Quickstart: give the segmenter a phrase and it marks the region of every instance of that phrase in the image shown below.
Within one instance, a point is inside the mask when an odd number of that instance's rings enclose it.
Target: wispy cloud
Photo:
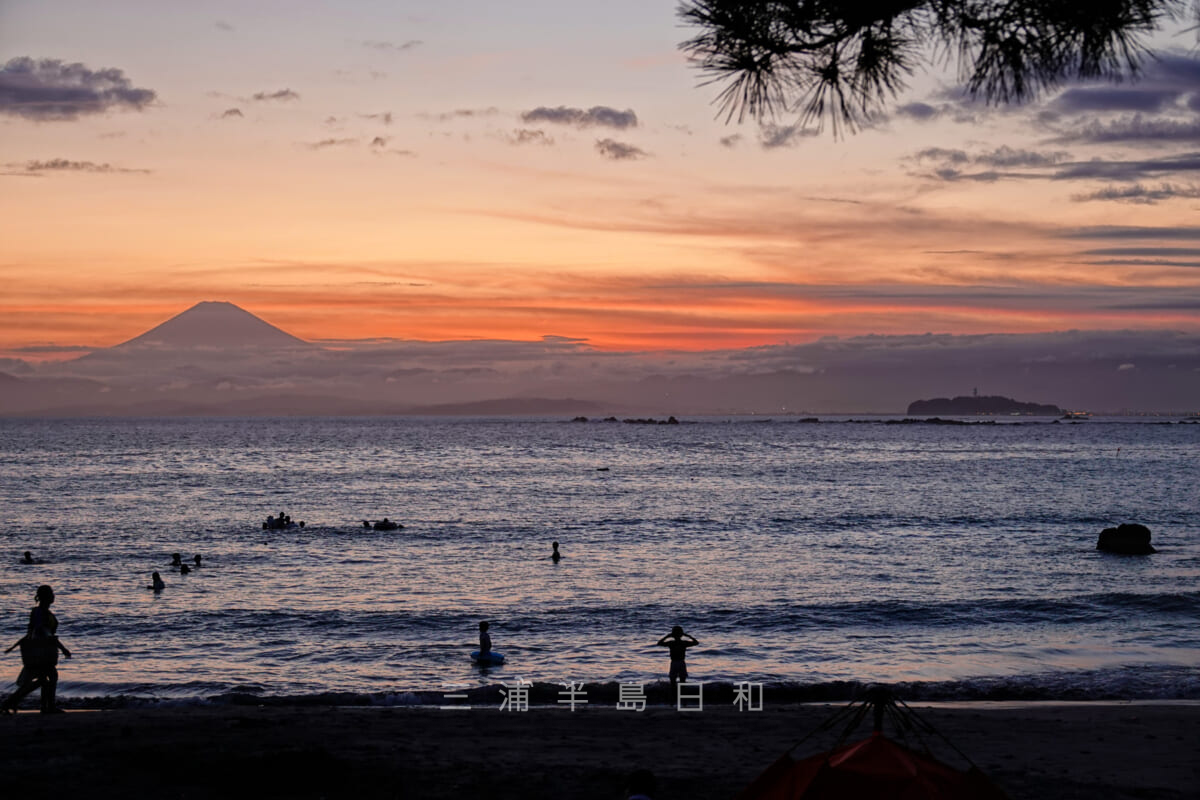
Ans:
[[[302,143],[307,149],[318,150],[336,147],[342,147],[354,145],[358,142],[358,139],[352,138],[327,138],[316,142],[308,143]]]
[[[1200,119],[1154,118],[1140,114],[1115,119],[1105,120],[1090,118],[1073,125],[1067,130],[1056,135],[1051,141],[1062,143],[1106,144],[1160,144],[1200,142]]]
[[[114,110],[142,110],[157,99],[154,90],[135,87],[119,68],[93,70],[80,63],[68,63],[54,59],[35,60],[29,57],[11,58],[0,70],[0,114],[7,114],[37,121],[66,121]]]
[[[294,101],[300,99],[300,95],[289,88],[286,88],[272,92],[259,92],[252,95],[250,99],[256,102],[280,101],[287,102]]]
[[[374,50],[386,52],[403,52],[411,50],[425,43],[421,40],[414,39],[401,42],[397,42],[381,40],[365,40],[361,42],[361,46]]]
[[[393,116],[392,112],[388,111],[387,112],[360,114],[359,116],[364,119],[380,122],[385,125],[391,125],[393,121]]]
[[[495,116],[499,113],[499,109],[495,107],[488,107],[486,108],[467,108],[455,109],[450,111],[437,113],[425,113],[418,115],[423,118],[441,122],[447,122],[456,120]]]
[[[536,144],[538,145],[549,146],[554,144],[554,139],[539,129],[515,129],[508,138],[509,143],[515,145]]]
[[[1179,226],[1092,226],[1064,230],[1057,234],[1059,238],[1072,239],[1089,239],[1102,240],[1107,239],[1130,240],[1200,240],[1200,227]]]
[[[580,128],[605,127],[616,129],[626,129],[638,126],[638,117],[632,109],[620,110],[605,106],[595,106],[587,110],[563,106],[553,107],[540,107],[521,113],[521,120],[526,123],[547,123],[569,125]]]
[[[40,175],[59,172],[73,172],[111,174],[150,174],[152,170],[146,169],[120,167],[105,163],[99,163],[88,161],[80,161],[59,158],[42,161],[38,160],[32,160],[21,163],[9,163],[5,166],[14,171],[5,174],[32,175]]]
[[[240,118],[244,117],[243,112],[237,107],[227,109],[219,116],[223,119],[232,118]]]
[[[227,22],[220,20],[214,23],[214,27],[222,31],[228,32],[232,32],[235,30],[234,26]]]
[[[763,125],[760,130],[759,143],[764,149],[772,149],[795,146],[801,140],[819,135],[820,131],[815,128],[802,126],[798,124],[785,126],[769,123]]]
[[[647,157],[649,154],[634,145],[607,138],[595,141],[595,149],[604,157],[611,160],[634,160]]]
[[[1166,200],[1182,198],[1189,199],[1200,199],[1200,185],[1177,185],[1165,182],[1155,186],[1145,186],[1139,183],[1127,186],[1109,186],[1093,192],[1072,195],[1072,201],[1110,201],[1140,204],[1153,204]]]

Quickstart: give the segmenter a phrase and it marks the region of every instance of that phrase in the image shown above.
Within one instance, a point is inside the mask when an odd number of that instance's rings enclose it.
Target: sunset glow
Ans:
[[[701,350],[812,341],[822,336],[1200,327],[1200,189],[1195,182],[1200,70],[1191,34],[1166,31],[1143,80],[1111,92],[1106,85],[1068,86],[1027,108],[984,108],[953,99],[951,75],[920,74],[884,120],[843,140],[789,129],[795,119],[737,126],[713,118],[712,96],[675,48],[683,36],[669,4],[611,3],[600,16],[592,3],[536,3],[503,10],[482,3],[158,5],[8,2],[0,10],[0,61],[7,81],[26,80],[48,93],[101,70],[117,71],[94,103],[71,108],[10,99],[2,105],[0,354],[35,361],[122,342],[203,299],[231,301],[306,339],[582,339],[598,350]]]

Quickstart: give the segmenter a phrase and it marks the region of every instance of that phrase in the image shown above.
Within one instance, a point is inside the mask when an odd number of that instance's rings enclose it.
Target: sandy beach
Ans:
[[[692,714],[658,706],[640,713],[597,707],[577,709],[535,707],[526,712],[502,712],[493,707],[451,712],[434,708],[276,708],[244,707],[78,711],[46,717],[31,711],[0,719],[0,768],[7,796],[141,797],[188,798],[243,796],[270,797],[487,798],[620,798],[625,775],[638,766],[652,769],[660,782],[657,798],[732,798],[772,761],[842,706],[800,703],[749,713],[721,707]],[[970,705],[913,707],[999,784],[1015,800],[1071,798],[1200,798],[1200,705],[1101,703],[1015,705],[979,703]],[[951,763],[962,765],[951,749],[933,741],[933,752]],[[820,749],[806,744],[796,751],[800,756]]]

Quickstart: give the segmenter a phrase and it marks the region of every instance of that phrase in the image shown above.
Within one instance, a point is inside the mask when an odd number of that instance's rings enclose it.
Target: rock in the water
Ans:
[[[1151,532],[1147,527],[1139,524],[1122,524],[1115,528],[1106,528],[1100,533],[1096,549],[1106,552],[1122,554],[1133,554],[1138,555],[1155,553],[1156,549],[1151,546]]]

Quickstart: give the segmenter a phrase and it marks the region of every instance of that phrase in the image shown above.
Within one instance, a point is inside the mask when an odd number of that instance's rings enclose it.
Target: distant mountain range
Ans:
[[[229,302],[201,302],[132,339],[67,360],[34,361],[0,352],[0,416],[530,415],[648,417],[749,414],[790,418],[832,413],[896,413],[913,398],[983,382],[1017,396],[1050,395],[1073,408],[1200,411],[1200,333],[1176,331],[1073,331],[1031,334],[833,336],[797,345],[765,345],[713,351],[614,351],[595,348],[585,340],[553,336],[522,340],[474,339],[431,341],[397,338],[308,342]],[[908,406],[909,415],[1061,414],[1057,407],[992,396],[921,401]],[[405,331],[405,319],[397,316],[394,330]]]
[[[931,415],[950,415],[954,416],[977,415],[1009,415],[1013,414],[1057,416],[1064,413],[1058,406],[1019,401],[1003,396],[958,396],[953,398],[938,398],[914,401],[908,406],[907,414],[916,416]]]

